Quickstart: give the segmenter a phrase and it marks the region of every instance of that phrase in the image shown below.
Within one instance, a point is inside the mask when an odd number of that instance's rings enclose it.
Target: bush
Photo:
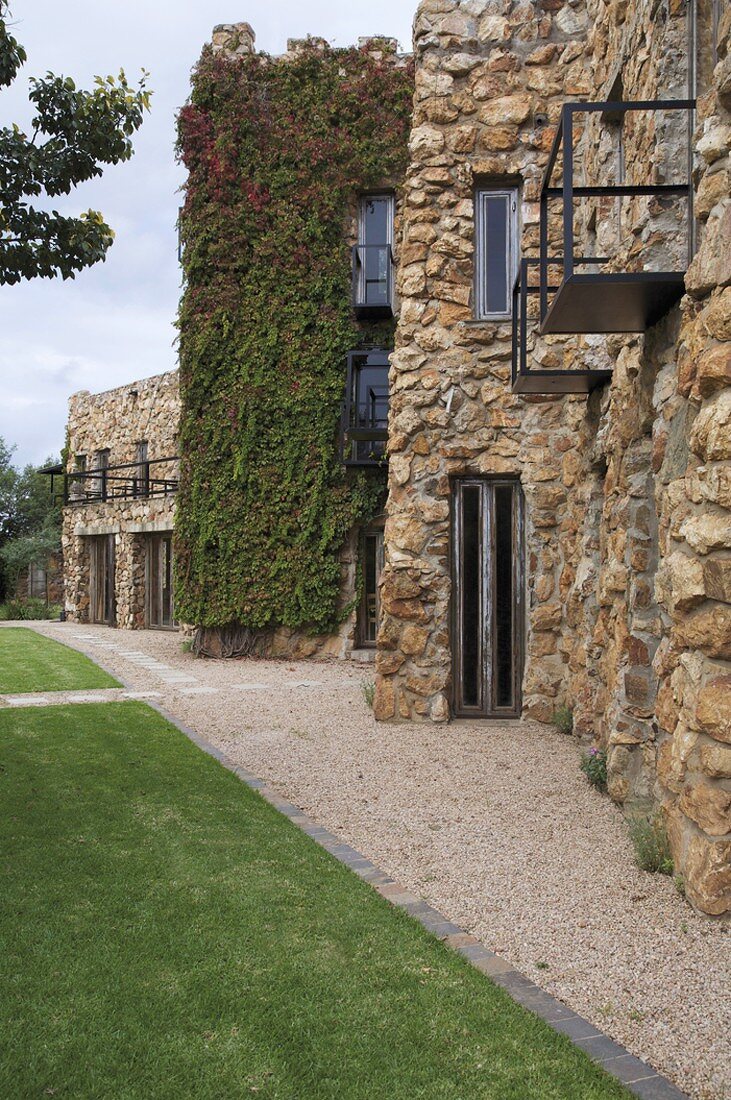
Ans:
[[[26,599],[18,599],[7,601],[0,609],[0,619],[7,620],[21,620],[26,621],[55,619],[59,617],[60,609],[59,605],[49,604],[39,598],[30,598]]]
[[[581,771],[585,774],[591,785],[603,792],[607,790],[607,752],[596,747],[592,747],[582,754],[580,765]]]
[[[559,731],[566,734],[571,734],[573,731],[573,712],[568,706],[562,705],[555,710],[552,718],[552,722]]]
[[[661,813],[657,812],[651,815],[638,816],[632,819],[629,826],[630,836],[634,848],[636,863],[645,872],[673,875],[674,867],[666,827]]]

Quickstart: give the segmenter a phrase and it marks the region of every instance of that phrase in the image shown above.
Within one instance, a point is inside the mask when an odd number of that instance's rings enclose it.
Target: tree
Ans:
[[[104,259],[115,235],[98,211],[89,210],[74,218],[30,205],[29,199],[66,195],[80,183],[102,174],[102,166],[130,159],[133,151],[131,137],[142,123],[144,111],[149,110],[150,92],[146,90],[144,72],[136,90],[129,85],[122,69],[118,76],[96,77],[93,92],[77,89],[72,79],[47,73],[44,79],[31,78],[29,98],[35,109],[30,139],[17,125],[0,128],[0,284],[16,283],[25,278],[60,276],[73,279],[75,273]],[[8,0],[0,0],[0,88],[11,84],[26,59],[26,51],[8,31]]]
[[[59,500],[51,498],[49,478],[41,473],[39,468],[29,464],[20,470],[12,465],[13,449],[0,436],[0,597],[13,592],[20,573],[32,563],[43,564],[51,554],[60,549],[61,510]],[[55,462],[52,456],[43,465],[51,465]]]

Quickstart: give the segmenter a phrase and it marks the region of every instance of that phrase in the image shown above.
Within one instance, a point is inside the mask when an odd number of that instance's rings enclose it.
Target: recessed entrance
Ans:
[[[148,542],[147,581],[147,626],[153,629],[171,629],[175,627],[173,585],[173,562],[172,533],[150,535]]]
[[[521,710],[521,685],[523,670],[523,582],[522,496],[518,480],[460,479],[454,483],[453,537],[453,710],[457,717],[519,717]]]

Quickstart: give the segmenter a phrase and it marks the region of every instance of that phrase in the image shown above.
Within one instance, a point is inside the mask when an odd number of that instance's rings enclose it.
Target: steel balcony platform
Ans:
[[[579,370],[571,371],[537,369],[532,371],[518,372],[512,382],[512,392],[521,395],[533,394],[554,395],[577,394],[587,394],[609,382],[613,372],[609,370]]]
[[[656,323],[678,302],[685,292],[684,276],[682,272],[667,272],[573,274],[561,283],[551,301],[539,330],[541,334],[604,333],[643,332]]]

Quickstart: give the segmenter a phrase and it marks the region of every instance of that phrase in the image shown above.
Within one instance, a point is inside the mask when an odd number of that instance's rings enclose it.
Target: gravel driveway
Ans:
[[[257,775],[529,976],[699,1100],[731,1098],[731,927],[694,914],[668,877],[648,875],[635,867],[624,821],[616,806],[590,788],[578,769],[579,747],[572,739],[532,722],[456,722],[447,726],[376,724],[364,700],[363,683],[373,676],[369,667],[346,662],[203,661],[183,652],[178,634],[36,623],[38,631],[83,651],[120,676],[133,691],[145,693]]]

